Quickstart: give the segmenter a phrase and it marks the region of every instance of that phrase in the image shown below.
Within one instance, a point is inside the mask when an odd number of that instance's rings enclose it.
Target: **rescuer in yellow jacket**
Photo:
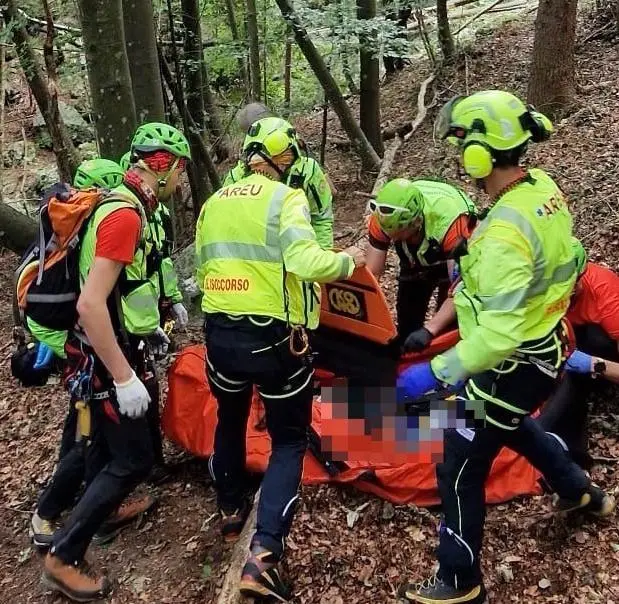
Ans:
[[[241,593],[255,598],[273,596],[286,602],[292,593],[279,574],[278,565],[293,518],[307,442],[307,430],[311,417],[313,371],[306,330],[317,328],[320,309],[320,290],[317,283],[349,278],[355,267],[364,265],[364,254],[356,248],[338,253],[321,249],[311,225],[307,199],[302,190],[291,188],[280,181],[294,158],[289,139],[267,119],[254,123],[245,141],[244,152],[250,175],[216,192],[203,206],[197,225],[198,283],[202,289],[209,385],[218,402],[218,421],[210,467],[217,491],[224,539],[231,540],[239,536],[250,508],[245,477],[245,435],[254,384],[265,405],[267,426],[272,442],[272,452],[262,486],[256,530],[242,576]]]
[[[556,506],[563,511],[579,509],[598,515],[609,515],[615,507],[614,499],[592,484],[584,472],[572,462],[558,440],[545,432],[530,416],[552,393],[565,360],[561,320],[567,309],[576,278],[576,267],[571,241],[572,219],[560,189],[544,171],[537,169],[523,170],[519,164],[529,141],[539,142],[548,138],[553,127],[549,120],[508,92],[486,90],[467,97],[456,97],[443,108],[436,125],[437,136],[458,144],[463,168],[491,198],[493,203],[468,240],[467,253],[458,259],[461,281],[455,288],[454,298],[461,338],[458,344],[429,362],[408,368],[399,378],[400,392],[412,398],[446,385],[462,389],[459,397],[483,408],[483,423],[446,429],[444,436],[444,461],[436,467],[443,509],[438,555],[440,566],[438,574],[421,583],[402,586],[401,595],[409,601],[427,604],[450,602],[481,604],[487,601],[480,568],[480,557],[485,510],[484,485],[493,461],[502,446],[508,446],[524,456],[541,471],[556,494]]]

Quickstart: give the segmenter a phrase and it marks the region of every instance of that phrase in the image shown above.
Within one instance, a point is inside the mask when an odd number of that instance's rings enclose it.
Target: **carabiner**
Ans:
[[[289,344],[290,353],[297,357],[301,357],[307,353],[309,349],[309,340],[306,332],[303,326],[292,326]],[[299,337],[302,347],[300,351],[295,348],[295,336]]]

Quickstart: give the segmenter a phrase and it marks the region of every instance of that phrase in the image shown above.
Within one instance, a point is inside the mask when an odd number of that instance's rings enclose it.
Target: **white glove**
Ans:
[[[187,311],[183,304],[179,302],[174,304],[171,309],[181,327],[185,327],[188,324],[189,320],[188,312]]]
[[[170,340],[163,329],[159,326],[156,331],[148,337],[148,341],[150,345],[151,350],[156,357],[162,357],[167,354],[169,343],[170,345]]]
[[[120,384],[114,381],[115,390],[120,412],[130,418],[138,418],[144,416],[151,401],[151,398],[145,386],[133,371],[131,378],[127,381]]]

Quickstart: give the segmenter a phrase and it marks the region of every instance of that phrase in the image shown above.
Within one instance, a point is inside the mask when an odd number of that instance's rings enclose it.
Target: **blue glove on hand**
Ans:
[[[591,355],[582,352],[578,350],[575,350],[568,359],[566,365],[566,370],[573,373],[584,374],[591,374],[592,372],[593,359]]]
[[[396,385],[398,390],[398,400],[405,396],[414,399],[426,393],[439,387],[440,383],[435,376],[428,361],[420,364],[414,365],[407,369],[398,377]]]
[[[45,369],[49,367],[54,356],[53,350],[48,346],[42,342],[38,342],[36,346],[37,346],[37,352],[35,360],[33,367],[34,370]]]

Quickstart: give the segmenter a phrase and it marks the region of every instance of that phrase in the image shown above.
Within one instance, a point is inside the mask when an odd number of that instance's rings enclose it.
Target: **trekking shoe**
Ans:
[[[112,584],[106,576],[97,576],[85,561],[77,566],[65,563],[59,558],[48,553],[45,558],[41,581],[45,588],[60,592],[70,599],[77,602],[89,602],[105,598],[112,591]]]
[[[108,543],[115,539],[118,534],[132,522],[146,514],[153,509],[157,501],[151,494],[145,494],[126,499],[108,519],[101,526],[93,538],[93,542],[100,546]]]
[[[51,547],[53,536],[56,529],[56,525],[53,521],[44,519],[39,516],[37,511],[35,510],[31,520],[29,531],[29,536],[35,546],[41,548],[47,548]]]
[[[260,546],[254,546],[248,559],[243,568],[239,589],[241,594],[246,597],[252,597],[261,600],[274,598],[280,602],[288,602],[293,594],[290,587],[285,584],[281,577],[278,567],[278,562],[273,553]]]
[[[483,583],[472,588],[460,589],[448,585],[435,575],[417,584],[409,584],[402,586],[398,592],[399,597],[407,602],[414,602],[424,604],[454,603],[483,604],[488,604],[487,595]]]
[[[569,512],[577,510],[588,512],[599,517],[604,517],[609,515],[614,511],[616,504],[614,497],[607,494],[598,487],[592,484],[580,499],[573,499],[561,498],[556,493],[552,501],[559,512]]]
[[[241,506],[231,513],[228,513],[221,509],[219,510],[222,517],[221,526],[221,533],[225,542],[233,542],[237,540],[241,533],[251,510],[251,505],[249,499],[245,498],[242,501]]]
[[[591,497],[591,501],[585,511],[599,517],[606,517],[612,514],[616,506],[616,501],[614,496],[605,493],[605,492],[595,485],[591,485],[589,488],[589,493]]]

